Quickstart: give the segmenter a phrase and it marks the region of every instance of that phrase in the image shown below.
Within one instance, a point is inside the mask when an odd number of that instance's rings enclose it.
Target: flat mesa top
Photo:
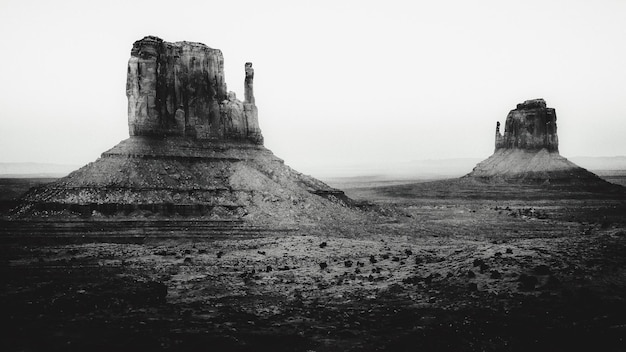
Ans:
[[[547,105],[544,99],[540,98],[539,99],[535,99],[527,100],[522,103],[517,104],[516,110],[540,109],[546,109]]]
[[[210,47],[203,43],[190,41],[186,41],[168,42],[156,36],[145,36],[145,37],[141,39],[136,41],[134,44],[145,42],[146,43],[151,43],[149,42],[156,43],[164,43],[170,45],[179,46],[183,46],[187,45],[192,46],[197,46],[206,47],[211,49]]]

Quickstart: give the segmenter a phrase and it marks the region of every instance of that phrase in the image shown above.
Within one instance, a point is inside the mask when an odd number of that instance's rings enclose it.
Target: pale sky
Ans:
[[[66,1],[0,0],[0,38],[3,46],[0,58],[0,162],[40,162],[82,165],[94,160],[103,152],[127,137],[126,67],[133,41],[153,34],[167,41],[195,41],[223,50],[228,88],[243,98],[244,63],[252,60],[255,70],[255,95],[266,146],[295,169],[312,175],[343,164],[382,167],[390,163],[424,159],[487,158],[493,151],[496,120],[502,122],[519,101],[542,97],[556,110],[561,154],[567,157],[626,155],[626,0],[548,1],[462,0],[440,1],[172,1]]]

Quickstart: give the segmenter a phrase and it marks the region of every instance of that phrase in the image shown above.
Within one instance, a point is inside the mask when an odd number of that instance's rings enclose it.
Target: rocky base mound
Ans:
[[[608,183],[594,174],[562,157],[558,152],[550,152],[544,148],[538,151],[530,151],[518,149],[499,149],[487,159],[481,162],[466,176],[486,180],[499,180],[513,182],[540,184],[579,185],[583,184],[590,185],[603,185]]]
[[[326,217],[330,218],[346,210],[352,202],[344,193],[327,185],[320,181],[300,173],[287,166],[269,150],[260,145],[243,141],[218,142],[177,137],[161,137],[133,136],[106,152],[97,160],[50,184],[33,189],[24,196],[21,205],[14,212],[14,216],[77,217],[129,216],[133,217],[172,216],[196,217],[206,219],[231,219],[255,222],[283,222],[293,224]]]

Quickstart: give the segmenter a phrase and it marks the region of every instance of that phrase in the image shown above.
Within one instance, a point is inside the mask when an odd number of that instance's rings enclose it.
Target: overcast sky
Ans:
[[[196,41],[223,50],[228,88],[243,98],[244,62],[253,61],[255,70],[255,95],[266,146],[296,169],[312,174],[343,164],[382,165],[419,159],[486,158],[493,152],[495,127],[519,101],[542,97],[556,110],[561,154],[567,157],[626,155],[626,0],[566,1],[486,1],[482,0],[426,1],[173,1],[64,1],[0,0],[0,162],[49,162],[81,165],[94,160],[103,152],[127,137],[126,67],[133,41],[152,34],[168,41]]]

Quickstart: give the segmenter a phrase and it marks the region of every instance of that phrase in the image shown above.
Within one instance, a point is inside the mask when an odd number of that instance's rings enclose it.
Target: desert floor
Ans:
[[[626,351],[626,197],[582,192],[564,192],[500,187],[460,189],[442,182],[372,187],[362,182],[340,184],[352,198],[371,202],[385,215],[375,221],[300,227],[291,231],[235,234],[231,236],[193,235],[195,222],[178,222],[168,236],[90,241],[33,241],[7,237],[9,225],[3,222],[0,264],[1,351],[63,350],[74,351],[202,350],[207,351],[562,351],[583,350]],[[113,226],[114,220],[104,220],[102,226]],[[0,183],[4,187],[16,187],[13,182]]]

